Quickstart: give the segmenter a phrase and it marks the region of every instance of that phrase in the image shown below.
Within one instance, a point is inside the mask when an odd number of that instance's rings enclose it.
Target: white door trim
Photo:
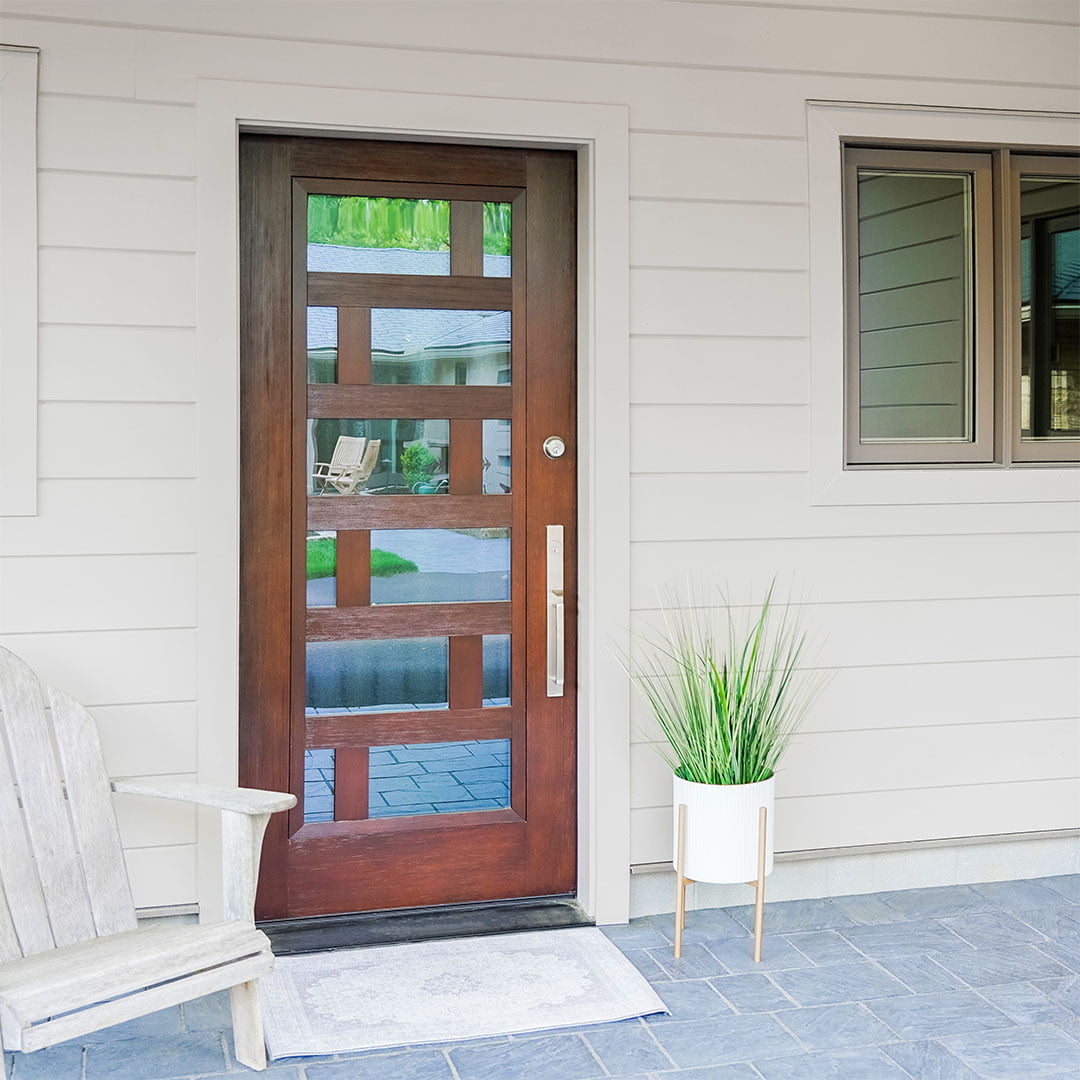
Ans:
[[[199,79],[197,95],[197,342],[199,377],[198,680],[200,779],[235,784],[238,764],[239,516],[239,355],[238,134],[241,129],[567,148],[579,150],[579,664],[579,899],[599,922],[624,922],[629,913],[629,697],[627,681],[611,649],[624,646],[629,623],[629,304],[628,109],[621,107]],[[204,917],[213,917],[220,892],[220,855],[216,822],[200,820],[198,852],[199,896]]]

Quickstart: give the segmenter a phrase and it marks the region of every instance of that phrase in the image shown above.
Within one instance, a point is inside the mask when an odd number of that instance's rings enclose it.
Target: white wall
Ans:
[[[199,475],[195,339],[196,82],[204,78],[627,105],[631,125],[630,606],[643,618],[655,605],[653,585],[697,570],[729,583],[736,598],[757,595],[775,572],[812,590],[828,663],[841,669],[778,780],[778,849],[787,850],[1077,827],[1080,762],[1080,510],[1075,502],[814,506],[809,476],[810,399],[806,100],[866,101],[1013,110],[1076,110],[1080,69],[1076,8],[1067,0],[870,0],[793,5],[702,3],[161,3],[6,1],[0,40],[40,47],[40,478],[38,516],[0,519],[0,640],[95,709],[115,773],[189,775],[197,771],[197,502],[214,473]],[[122,808],[138,903],[152,906],[195,900],[195,817],[189,810]],[[631,787],[631,861],[644,864],[669,857],[669,780],[649,744],[649,720],[636,705]]]

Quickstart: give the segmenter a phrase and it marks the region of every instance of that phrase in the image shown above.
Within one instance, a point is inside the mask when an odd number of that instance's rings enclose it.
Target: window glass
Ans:
[[[409,385],[451,385],[490,386],[509,380],[511,319],[509,311],[410,309],[372,309],[371,334],[372,382],[376,384]]]
[[[972,437],[972,347],[973,265],[972,178],[967,174],[858,169],[859,420],[861,442],[916,441],[970,441]]]
[[[1022,439],[1027,442],[1077,437],[1080,433],[1080,233],[1080,181],[1048,177],[1020,177],[1020,295],[1021,379],[1020,422]]]

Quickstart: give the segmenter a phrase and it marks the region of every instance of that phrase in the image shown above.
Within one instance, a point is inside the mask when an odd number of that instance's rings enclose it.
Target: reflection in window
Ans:
[[[484,260],[484,277],[511,277],[512,231],[512,208],[510,203],[484,203]]]
[[[375,308],[372,312],[371,338],[372,382],[376,384],[405,385],[453,385],[490,386],[509,379],[511,320],[509,311]],[[503,371],[508,372],[505,380],[499,378]]]
[[[483,490],[485,494],[503,494],[511,491],[511,426],[509,420],[483,420],[482,430],[483,460],[484,465],[483,480]]]
[[[450,426],[447,419],[367,419],[323,418],[308,420],[309,494],[339,495],[344,494],[446,494],[450,487],[448,464],[449,460]]]
[[[505,528],[409,529],[373,530],[371,534],[372,560],[371,603],[376,604],[433,603],[490,601],[507,601],[510,597],[510,530]],[[376,573],[376,550],[387,564],[387,573]]]
[[[308,383],[335,383],[337,379],[338,337],[338,309],[334,307],[307,307],[307,333]]]
[[[1021,348],[1021,427],[1023,440],[1074,438],[1080,433],[1080,182],[1049,177],[1020,178],[1021,247],[1020,292]]]
[[[969,327],[973,285],[972,180],[968,174],[888,171],[860,167],[858,174],[860,441],[864,443],[900,440],[970,441],[973,429],[971,400],[973,344]]]
[[[448,639],[444,637],[385,639],[350,641],[320,641],[307,643],[306,710],[309,715],[448,708]]]
[[[510,740],[489,740],[374,746],[369,749],[369,817],[376,818],[424,814],[457,813],[504,808],[510,805]]]
[[[448,275],[450,271],[450,206],[446,200],[388,198],[313,194],[308,196],[308,270],[341,273]]]
[[[305,750],[304,759],[304,788],[303,811],[305,823],[325,822],[334,821],[335,751],[332,747]]]

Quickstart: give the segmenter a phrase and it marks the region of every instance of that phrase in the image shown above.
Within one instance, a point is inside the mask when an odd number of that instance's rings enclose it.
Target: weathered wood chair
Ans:
[[[316,462],[313,467],[312,478],[316,485],[321,485],[323,490],[331,486],[340,493],[348,493],[356,484],[351,480],[361,466],[367,441],[365,437],[340,435],[337,439],[330,462]],[[343,485],[349,491],[342,491]]]
[[[4,1049],[29,1052],[229,987],[237,1060],[257,1070],[267,1067],[256,979],[274,966],[268,938],[253,923],[254,897],[262,838],[270,814],[294,806],[294,795],[246,789],[220,789],[197,784],[122,780],[109,783],[94,721],[85,708],[68,695],[49,687],[50,724],[37,678],[20,658],[0,647],[0,1042]],[[226,922],[138,928],[110,791],[156,796],[217,807],[222,811]]]

